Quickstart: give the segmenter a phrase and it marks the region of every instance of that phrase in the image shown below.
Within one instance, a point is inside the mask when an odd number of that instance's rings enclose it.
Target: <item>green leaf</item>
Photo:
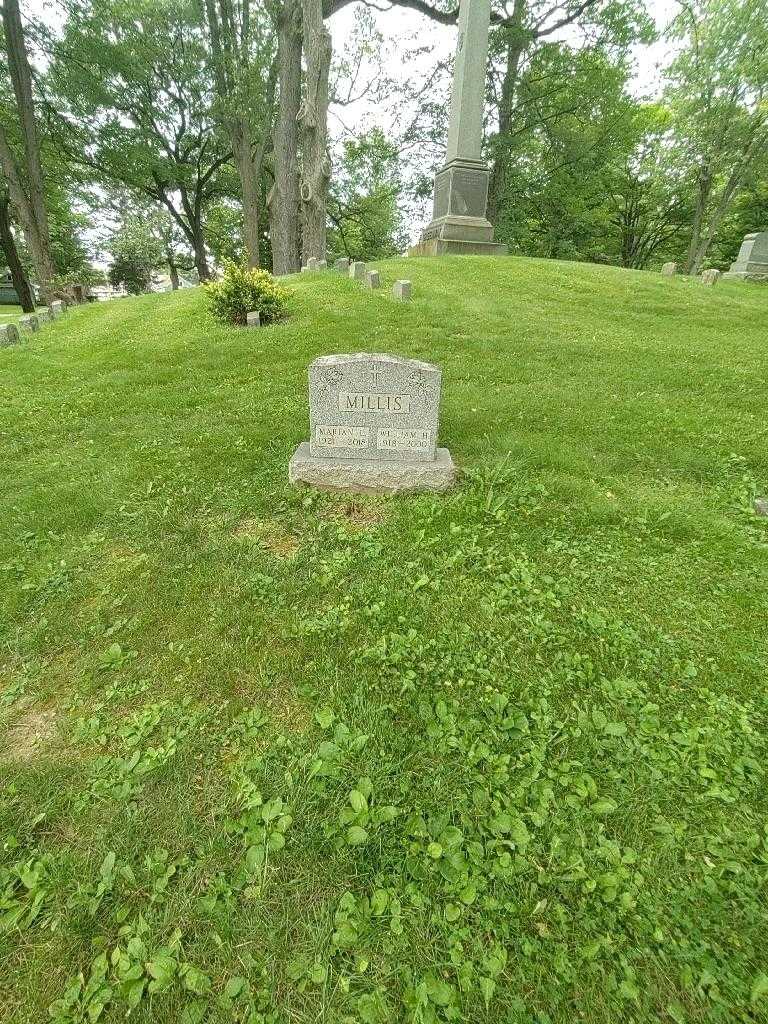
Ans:
[[[388,893],[384,890],[379,889],[375,891],[371,899],[371,912],[373,916],[381,916],[385,911],[388,905],[389,901]]]
[[[242,993],[248,983],[244,977],[236,976],[230,979],[224,989],[224,995],[228,998],[234,1000]]]
[[[640,997],[640,992],[636,984],[630,980],[625,978],[619,985],[619,993],[625,1000],[638,1002]]]
[[[368,806],[366,798],[362,792],[357,789],[353,789],[349,795],[349,802],[352,808],[357,814],[367,810]]]
[[[325,730],[329,729],[333,726],[335,719],[335,713],[330,709],[324,708],[322,709],[318,709],[315,713],[315,719],[320,728]]]
[[[756,977],[751,987],[750,996],[750,1002],[753,1006],[768,993],[768,975],[761,971]]]
[[[445,1007],[449,1006],[453,998],[453,988],[446,982],[434,975],[428,975],[424,980],[424,987],[427,995],[431,1002],[438,1006]]]
[[[284,835],[278,831],[271,833],[267,844],[271,852],[276,852],[282,849],[285,845],[286,841]]]
[[[246,854],[245,864],[246,870],[249,874],[253,874],[259,871],[264,864],[265,854],[265,848],[261,845],[256,845],[249,848]]]
[[[364,845],[368,840],[368,834],[365,829],[359,826],[352,826],[347,830],[346,839],[347,845],[354,846]]]
[[[480,987],[485,1003],[487,1009],[496,990],[496,982],[492,979],[487,977],[481,976],[479,980]]]
[[[211,988],[211,980],[207,975],[197,968],[190,964],[185,964],[181,972],[185,988],[194,994],[200,996],[207,994]]]
[[[431,842],[427,848],[427,853],[430,858],[437,860],[443,855],[443,848],[441,844],[436,842]]]
[[[616,811],[618,805],[613,800],[605,798],[594,802],[590,808],[595,815],[602,816],[611,814]]]

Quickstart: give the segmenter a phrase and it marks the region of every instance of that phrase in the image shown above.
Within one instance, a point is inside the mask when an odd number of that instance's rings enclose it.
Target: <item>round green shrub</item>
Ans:
[[[262,325],[273,323],[287,316],[287,303],[291,293],[266,270],[250,268],[246,260],[241,263],[227,262],[222,278],[205,286],[210,310],[213,316],[222,323],[245,326],[248,312],[258,311]]]

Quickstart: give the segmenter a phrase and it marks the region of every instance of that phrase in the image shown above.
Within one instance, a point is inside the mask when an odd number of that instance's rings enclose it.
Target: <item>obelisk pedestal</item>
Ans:
[[[758,232],[746,236],[736,260],[723,278],[750,281],[768,282],[768,232]]]
[[[496,255],[507,252],[507,247],[493,242],[493,227],[486,217],[490,171],[482,158],[483,117],[490,17],[490,0],[461,0],[459,20],[459,37],[452,92],[446,163],[436,176],[432,221],[422,234],[420,243],[409,251],[412,256],[455,254],[481,254]]]

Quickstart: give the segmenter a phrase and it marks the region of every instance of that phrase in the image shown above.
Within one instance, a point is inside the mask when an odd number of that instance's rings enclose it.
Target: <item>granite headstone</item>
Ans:
[[[753,281],[768,281],[768,232],[758,232],[746,236],[736,260],[731,266],[726,278]]]
[[[455,481],[455,467],[448,451],[437,447],[442,375],[438,367],[428,363],[384,354],[361,353],[321,357],[311,364],[309,373],[310,441],[299,446],[288,469],[291,483],[304,483],[323,488],[379,493],[425,490],[444,491]]]

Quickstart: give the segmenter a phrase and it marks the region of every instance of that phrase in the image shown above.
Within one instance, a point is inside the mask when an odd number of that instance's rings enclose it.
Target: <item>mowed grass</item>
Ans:
[[[754,497],[768,493],[768,288],[725,283],[710,290],[693,281],[566,263],[459,258],[381,263],[384,290],[372,293],[331,272],[293,278],[290,322],[260,331],[229,330],[210,323],[200,289],[81,307],[0,356],[0,865],[0,1019],[19,1024],[53,1021],[209,1022],[379,1024],[759,1021],[768,1015],[767,827],[768,523],[751,510]],[[459,486],[445,497],[355,498],[288,488],[287,461],[308,432],[306,365],[319,354],[360,350],[392,352],[438,362],[445,371],[441,437],[464,471]],[[414,302],[397,305],[388,290],[400,276],[414,281]]]

